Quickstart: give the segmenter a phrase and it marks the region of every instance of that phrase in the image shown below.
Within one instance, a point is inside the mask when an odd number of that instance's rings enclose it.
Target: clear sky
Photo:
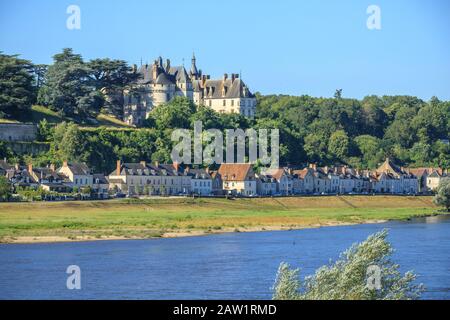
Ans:
[[[360,98],[371,94],[384,95],[405,94],[417,96],[427,100],[434,95],[450,101],[450,1],[446,0],[312,0],[308,1],[258,0],[197,1],[175,0],[166,1],[142,0],[0,0],[0,50],[9,54],[18,53],[36,63],[51,63],[51,56],[65,47],[71,47],[86,59],[105,57],[123,59],[131,63],[150,62],[159,55],[170,58],[172,65],[181,64],[184,58],[186,67],[190,66],[190,58],[194,50],[197,57],[198,67],[213,77],[221,77],[223,73],[241,73],[251,90],[264,93],[322,96],[332,96],[336,88],[342,88],[344,97]],[[81,30],[70,30],[66,28],[67,8],[72,3],[81,8]],[[381,10],[381,30],[369,30],[366,25],[368,5],[377,4]]]

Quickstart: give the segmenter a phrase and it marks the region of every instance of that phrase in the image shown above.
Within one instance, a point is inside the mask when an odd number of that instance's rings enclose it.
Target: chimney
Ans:
[[[63,162],[63,167],[68,167],[68,162],[69,161],[65,160]]]
[[[117,160],[116,165],[116,175],[120,175],[121,169],[121,160]]]
[[[159,161],[155,161],[155,167],[158,168],[159,166]]]
[[[173,166],[176,172],[177,171],[178,173],[179,169],[179,163],[175,161],[173,164]]]
[[[152,64],[152,79],[155,80],[156,80],[157,76],[158,78],[159,72],[158,67],[156,61]]]
[[[223,81],[226,81],[228,79],[228,75],[226,72],[223,76]]]
[[[15,170],[18,171],[20,170],[20,167],[18,163],[16,163],[15,166]]]
[[[204,86],[206,81],[206,75],[202,75],[201,77],[201,81],[203,87]]]
[[[236,78],[236,74],[232,73],[231,76],[232,84]]]
[[[50,164],[50,170],[54,172],[55,172],[55,164]]]
[[[28,165],[28,172],[31,174],[33,171],[33,165],[34,164],[30,163]]]
[[[166,59],[166,69],[165,67],[167,73],[168,71],[169,73],[170,67],[170,59]]]
[[[140,164],[145,167],[147,166],[147,165],[146,161],[140,161]]]

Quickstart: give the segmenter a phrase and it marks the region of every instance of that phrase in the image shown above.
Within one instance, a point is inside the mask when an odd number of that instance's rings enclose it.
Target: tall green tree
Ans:
[[[85,149],[85,142],[82,136],[81,132],[76,124],[63,122],[55,127],[53,138],[53,147],[61,162],[62,161],[68,160],[66,161],[84,160],[82,156]]]
[[[53,56],[53,64],[49,66],[46,78],[46,82],[39,90],[38,102],[44,105],[48,106],[64,115],[76,115],[80,117],[84,117],[98,112],[103,104],[103,99],[100,93],[96,91],[89,78],[90,67],[84,63],[81,55],[74,53],[72,49],[66,48],[60,53]]]
[[[349,139],[345,131],[341,130],[338,130],[332,134],[328,143],[328,150],[331,159],[344,161],[343,160],[347,157],[348,154],[349,144]]]
[[[114,115],[118,117],[122,116],[123,110],[123,90],[139,78],[140,74],[137,73],[135,68],[130,68],[124,60],[113,60],[106,58],[104,59],[95,59],[90,61],[87,65],[89,69],[89,75],[92,84],[98,92],[103,94],[105,102],[104,108],[106,112]]]
[[[32,72],[33,66],[30,61],[18,58],[18,55],[7,55],[0,52],[0,118],[11,117],[23,117],[26,112],[30,109],[35,95]]]

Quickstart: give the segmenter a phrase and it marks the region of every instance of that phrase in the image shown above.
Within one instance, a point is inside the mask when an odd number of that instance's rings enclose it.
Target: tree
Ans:
[[[448,212],[450,212],[450,178],[445,178],[440,181],[440,182],[436,191],[436,194],[433,200],[433,201],[436,205],[445,207]]]
[[[169,128],[185,128],[185,129],[190,127],[190,120],[191,116],[195,113],[196,107],[193,102],[186,98],[178,97],[166,104],[158,106],[150,115],[157,129],[162,130]]]
[[[105,59],[96,59],[92,60],[87,64],[89,69],[89,75],[92,84],[98,92],[103,92],[105,103],[104,107],[107,112],[117,116],[122,116],[123,106],[123,90],[140,77],[135,68],[130,68],[124,60],[111,60],[107,58]]]
[[[34,83],[35,93],[34,102],[36,102],[38,93],[41,87],[45,84],[46,80],[46,74],[48,69],[48,65],[42,64],[36,64],[32,66],[32,71],[34,78]]]
[[[7,201],[9,198],[11,194],[11,187],[6,177],[4,176],[0,176],[0,201]]]
[[[424,290],[423,284],[415,285],[416,275],[409,271],[403,275],[399,272],[399,266],[390,260],[393,250],[390,244],[386,239],[388,231],[384,230],[368,237],[365,241],[355,244],[343,253],[335,263],[319,268],[314,275],[305,278],[304,282],[298,282],[299,269],[291,269],[285,262],[280,265],[274,287],[273,299],[278,300],[405,300],[418,299]],[[372,288],[367,285],[371,274],[367,271],[375,266],[379,271],[381,288]]]
[[[13,154],[11,150],[8,146],[6,142],[2,141],[0,141],[0,159],[9,158],[10,158],[14,155]]]
[[[338,130],[332,134],[328,143],[328,151],[332,159],[338,160],[342,160],[347,156],[349,145],[349,139],[345,131],[341,130]]]
[[[67,48],[61,53],[53,56],[54,63],[48,67],[46,83],[39,89],[38,102],[44,105],[48,106],[64,115],[78,115],[82,118],[91,113],[94,114],[99,111],[103,103],[101,95],[95,90],[90,81],[89,75],[90,69],[83,61],[81,55],[73,53],[72,49]]]
[[[73,123],[62,122],[62,123],[56,126],[53,137],[53,146],[61,161],[68,160],[81,160],[82,151],[84,150],[85,146],[84,140],[80,131],[77,125]]]
[[[31,62],[27,60],[19,59],[17,55],[6,55],[0,52],[0,118],[15,116],[16,117],[23,117],[25,112],[30,109],[35,95],[33,84],[33,77],[31,73],[33,66]]]
[[[379,162],[381,161],[384,156],[384,152],[380,148],[380,141],[378,138],[368,135],[362,135],[355,137],[354,141],[362,156],[362,163],[365,168],[372,168],[376,167]]]
[[[327,139],[323,134],[319,135],[311,134],[307,136],[306,135],[305,140],[304,149],[308,157],[308,160],[311,162],[318,163],[316,162],[322,163],[327,161]]]
[[[53,133],[53,129],[52,127],[45,118],[39,122],[38,126],[38,130],[37,139],[40,141],[47,141],[51,139]]]

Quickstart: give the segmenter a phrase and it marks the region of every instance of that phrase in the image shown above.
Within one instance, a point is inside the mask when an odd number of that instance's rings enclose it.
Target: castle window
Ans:
[[[234,106],[234,100],[231,100],[231,106]]]
[[[211,100],[209,100],[209,107],[213,106],[212,105]]]
[[[226,106],[226,100],[223,100],[223,106]]]

